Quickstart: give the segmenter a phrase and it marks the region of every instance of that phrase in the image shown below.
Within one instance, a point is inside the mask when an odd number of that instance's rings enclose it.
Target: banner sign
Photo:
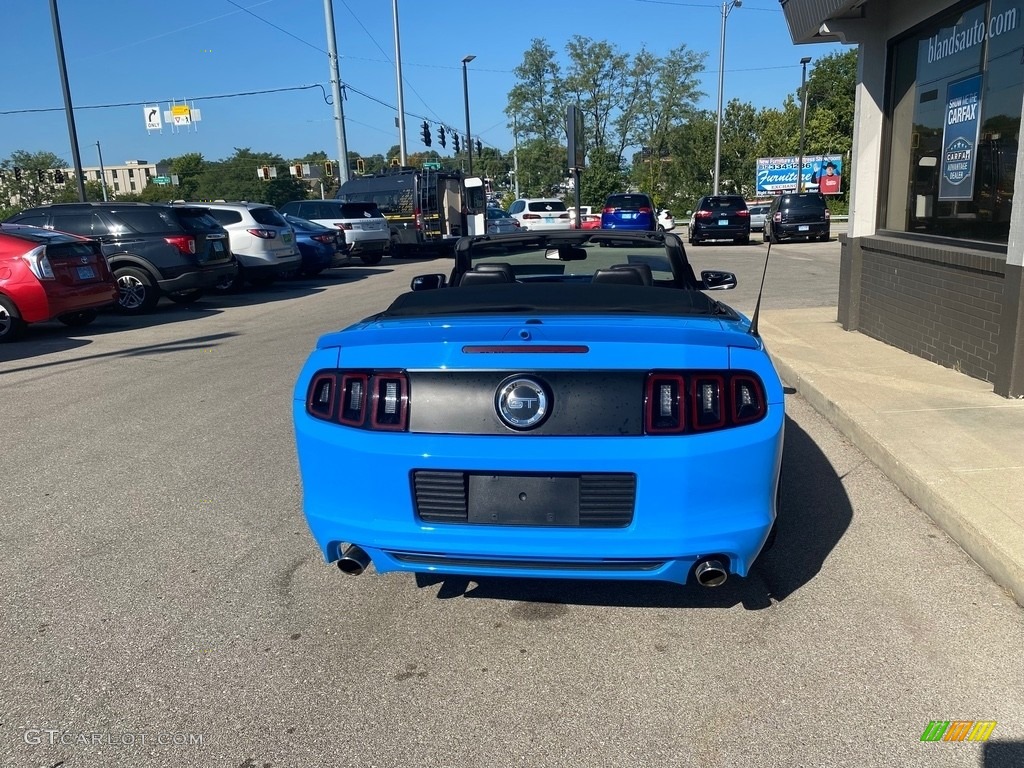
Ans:
[[[773,195],[797,190],[797,167],[799,160],[798,156],[758,158],[756,174],[756,192],[760,195]],[[819,191],[826,195],[841,194],[842,155],[812,155],[804,156],[802,178],[804,191]]]
[[[978,74],[950,83],[947,88],[945,115],[943,133],[939,200],[971,200],[974,196],[974,179],[977,156],[977,147],[980,123],[982,75]]]

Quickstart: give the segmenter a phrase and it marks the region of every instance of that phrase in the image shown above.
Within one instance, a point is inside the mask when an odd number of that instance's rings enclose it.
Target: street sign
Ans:
[[[171,109],[173,121],[176,126],[187,126],[191,124],[191,109],[186,105],[173,105]]]
[[[147,131],[152,130],[162,130],[162,120],[160,114],[160,110],[158,106],[145,106],[143,109],[144,117]]]
[[[170,185],[172,180],[169,176],[154,176],[151,180],[152,183],[158,185]]]

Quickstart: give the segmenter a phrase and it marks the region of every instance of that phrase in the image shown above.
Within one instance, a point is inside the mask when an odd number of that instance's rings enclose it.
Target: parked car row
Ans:
[[[113,304],[126,315],[150,312],[163,296],[183,305],[193,303],[207,293],[235,291],[247,282],[262,286],[289,274],[315,275],[327,268],[343,266],[357,256],[363,264],[379,264],[390,241],[386,220],[375,207],[359,204],[350,212],[338,201],[308,201],[327,207],[320,222],[299,217],[259,202],[176,202],[169,204],[110,202],[50,204],[24,210],[0,225],[0,342],[18,337],[26,323],[57,319],[69,325],[85,325],[95,318],[98,307]],[[307,201],[295,201],[281,208],[299,210]]]
[[[824,195],[819,192],[793,193],[777,195],[770,204],[748,205],[741,195],[709,195],[700,199],[691,215],[688,230],[688,241],[692,246],[708,241],[727,240],[740,244],[749,242],[751,231],[762,231],[764,242],[777,243],[784,239],[809,239],[828,240],[830,236],[830,215]]]
[[[667,231],[675,228],[675,221],[668,209],[657,209],[648,195],[641,193],[617,193],[608,196],[600,213],[594,213],[590,206],[581,206],[579,229],[615,229],[629,231]],[[564,201],[556,198],[521,198],[514,201],[508,209],[508,214],[518,222],[521,230],[556,231],[577,228],[575,206],[567,207]]]

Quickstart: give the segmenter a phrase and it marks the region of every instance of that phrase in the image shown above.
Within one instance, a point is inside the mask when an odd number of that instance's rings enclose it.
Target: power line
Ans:
[[[295,35],[279,26],[260,16],[248,9],[231,0],[225,0],[225,1],[262,22],[272,27],[303,44],[314,49],[327,56],[327,52],[306,40]]]
[[[186,99],[186,101],[204,101],[294,91],[306,90],[320,88],[327,102],[327,96],[323,84],[316,83],[308,85],[288,87],[206,96],[199,96]],[[156,103],[181,101],[180,97],[179,98],[155,99],[143,101],[127,102],[108,104],[75,106],[75,110],[85,110],[140,106],[146,106]],[[0,115],[10,115],[64,111],[64,106],[55,108],[36,108],[0,111]]]

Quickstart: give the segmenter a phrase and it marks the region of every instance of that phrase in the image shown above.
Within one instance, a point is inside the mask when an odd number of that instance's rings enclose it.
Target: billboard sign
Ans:
[[[974,196],[974,181],[980,121],[982,75],[978,74],[950,83],[947,88],[945,116],[943,132],[939,200],[971,200]]]
[[[837,154],[809,155],[803,157],[803,171],[802,175],[804,191],[820,191],[826,195],[833,195],[842,193],[842,156]],[[797,190],[797,167],[799,160],[798,156],[758,158],[756,174],[756,190],[759,195],[771,195]]]

